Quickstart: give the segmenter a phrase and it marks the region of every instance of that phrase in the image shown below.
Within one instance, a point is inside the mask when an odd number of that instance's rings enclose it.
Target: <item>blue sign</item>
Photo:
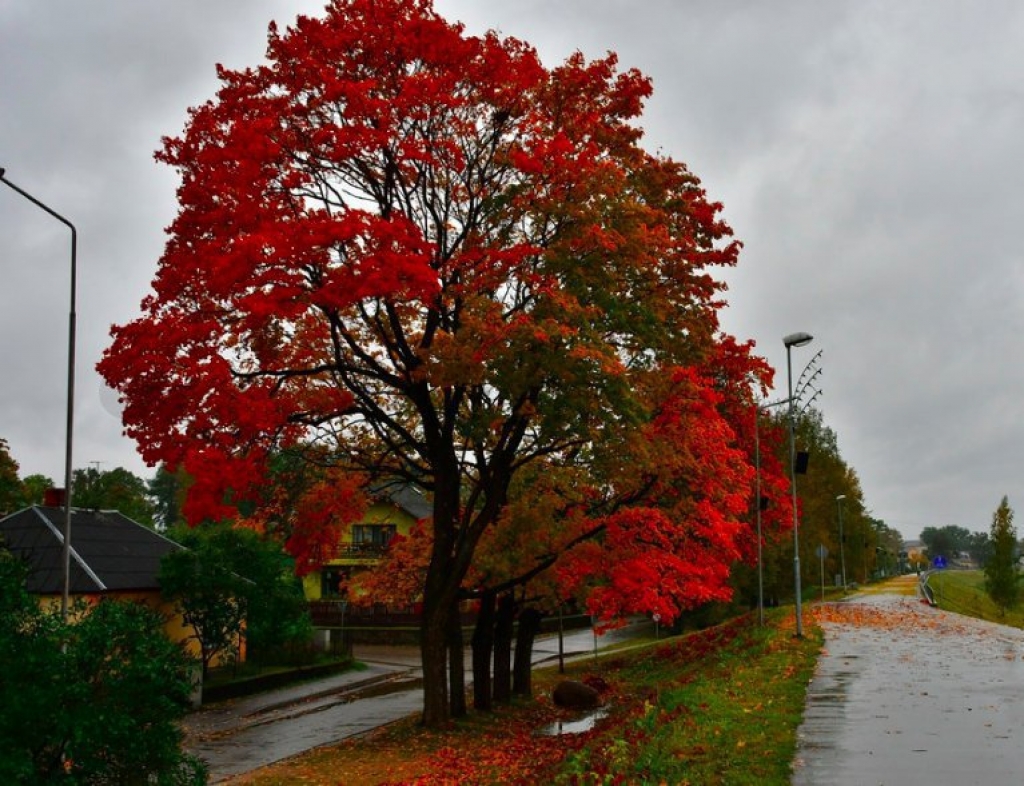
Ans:
[[[947,565],[946,558],[941,555],[937,555],[933,560],[933,566],[936,568],[945,568]]]

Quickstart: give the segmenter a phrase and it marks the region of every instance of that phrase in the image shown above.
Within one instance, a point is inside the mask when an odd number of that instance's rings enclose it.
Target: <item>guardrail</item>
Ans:
[[[928,581],[931,571],[927,571],[921,574],[920,573],[918,588],[920,594],[923,598],[930,606],[935,607],[938,605],[935,599],[933,589],[929,586]]]

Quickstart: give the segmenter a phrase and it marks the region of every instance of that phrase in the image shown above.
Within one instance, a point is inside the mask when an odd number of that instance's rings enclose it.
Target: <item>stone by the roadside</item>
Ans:
[[[553,700],[556,706],[574,709],[590,709],[600,705],[600,695],[598,691],[582,682],[570,680],[564,680],[556,685],[553,692]]]

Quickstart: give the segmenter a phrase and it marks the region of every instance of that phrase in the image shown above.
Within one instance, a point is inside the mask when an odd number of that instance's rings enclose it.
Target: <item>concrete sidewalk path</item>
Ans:
[[[366,668],[204,707],[185,718],[186,749],[208,763],[212,783],[221,783],[231,777],[289,757],[363,733],[417,713],[422,710],[422,680],[418,647],[355,645],[353,654]],[[650,634],[652,623],[638,620],[627,627],[596,636],[590,629],[571,632],[564,636],[565,659],[591,657],[598,650]],[[557,659],[558,643],[555,636],[539,637],[532,652],[534,664]]]
[[[366,731],[415,711],[418,704],[416,689],[419,683],[417,671],[399,664],[368,663],[363,670],[348,672],[246,697],[215,703],[185,717],[183,724],[186,750],[206,761],[210,769],[210,783],[218,783],[230,776],[297,754],[316,746]],[[361,700],[369,696],[380,696],[379,702],[370,704]]]
[[[825,629],[825,648],[808,691],[806,713],[800,732],[792,783],[796,786],[905,786],[916,784],[931,786],[997,786],[1024,783],[1024,631],[931,608],[914,597],[895,595],[860,595],[839,603],[816,606],[813,611]]]

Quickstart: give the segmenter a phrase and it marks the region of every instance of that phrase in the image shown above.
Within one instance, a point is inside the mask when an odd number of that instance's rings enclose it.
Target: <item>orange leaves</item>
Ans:
[[[522,719],[510,718],[503,723],[498,720],[492,721],[484,734],[459,736],[455,745],[439,747],[419,758],[417,774],[388,781],[389,786],[469,786],[480,783],[527,784],[536,783],[538,775],[562,760],[566,754],[583,746],[592,735],[580,734],[561,736],[537,735],[536,729],[554,718],[554,711],[550,708],[533,711],[534,718]]]
[[[388,544],[387,551],[379,564],[367,570],[355,573],[344,588],[355,605],[374,602],[403,605],[420,598],[431,551],[431,532],[422,521],[415,525],[407,536],[395,535]]]
[[[871,604],[851,602],[814,604],[811,608],[815,620],[822,624],[836,624],[849,626],[907,630],[924,629],[937,629],[951,626],[956,623],[952,616],[931,609],[909,598],[903,598],[896,602],[888,604]]]

